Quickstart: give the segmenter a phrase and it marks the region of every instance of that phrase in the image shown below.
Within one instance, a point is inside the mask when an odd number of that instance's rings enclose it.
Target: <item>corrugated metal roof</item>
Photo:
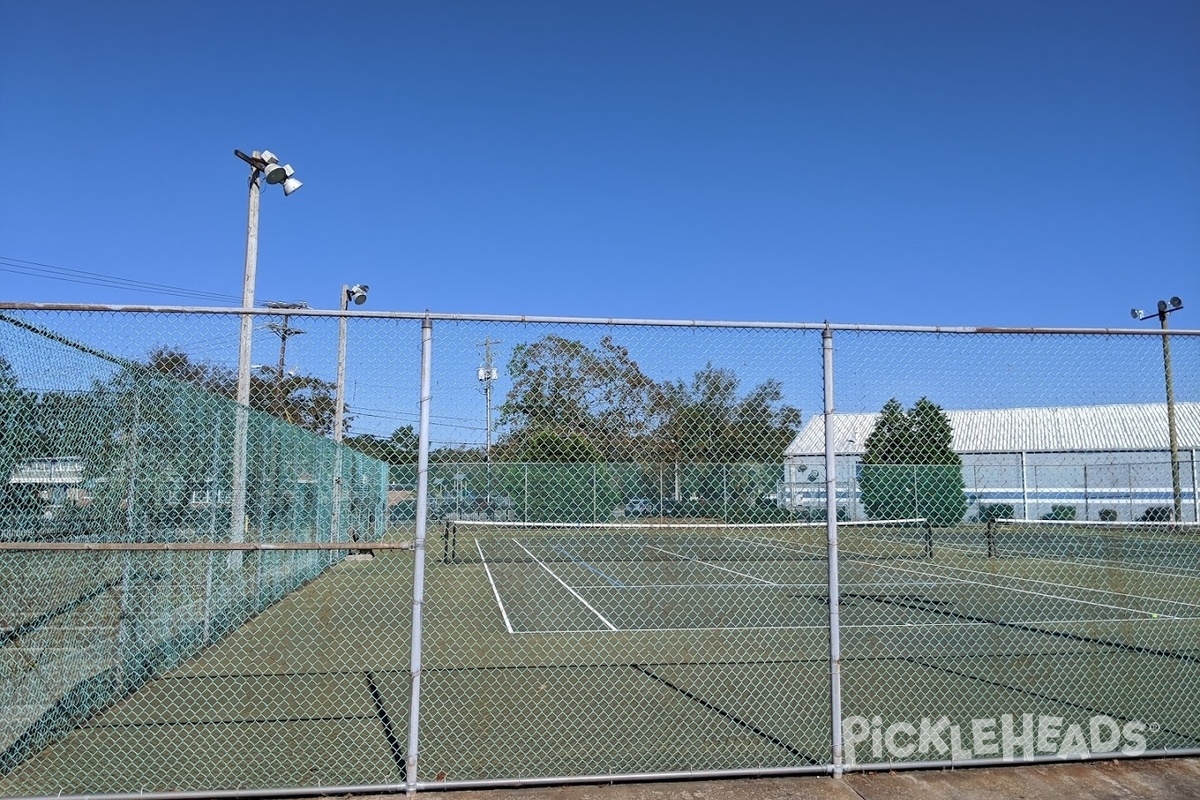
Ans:
[[[31,459],[15,464],[9,478],[9,484],[37,484],[41,485],[76,484],[82,483],[84,469],[82,459],[68,457],[64,458],[49,458]]]
[[[1166,403],[1089,406],[960,410],[946,410],[953,432],[953,449],[959,453],[1123,451],[1169,450]],[[876,424],[879,413],[833,414],[835,450],[839,454],[862,455],[866,439]],[[785,456],[811,456],[824,453],[824,416],[814,415],[803,427],[785,451]],[[1175,403],[1177,437],[1180,449],[1200,448],[1200,403]]]

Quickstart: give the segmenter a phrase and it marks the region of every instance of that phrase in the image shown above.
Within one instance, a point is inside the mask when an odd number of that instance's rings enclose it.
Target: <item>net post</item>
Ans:
[[[925,558],[931,561],[934,557],[934,537],[933,526],[929,519],[927,518],[922,520],[921,524],[923,529],[925,549]]]
[[[432,320],[427,316],[422,322],[422,348],[419,437],[418,446],[417,501],[414,543],[415,555],[413,585],[413,606],[411,644],[411,694],[408,745],[405,763],[406,771],[405,779],[407,794],[415,794],[418,775],[420,685],[422,666],[422,632],[424,593],[425,552],[428,509],[428,486],[432,343]]]
[[[996,521],[993,517],[986,522],[986,532],[987,558],[991,559],[996,557],[997,552],[996,543]]]
[[[843,774],[840,620],[840,593],[838,579],[838,550],[836,462],[833,416],[834,410],[833,335],[827,324],[822,333],[823,361],[826,512],[828,579],[831,738],[831,758],[834,778]]]

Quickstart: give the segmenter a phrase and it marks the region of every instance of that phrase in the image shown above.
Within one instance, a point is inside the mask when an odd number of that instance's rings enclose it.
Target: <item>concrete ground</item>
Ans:
[[[1200,757],[1034,765],[1010,767],[847,774],[841,779],[819,776],[684,782],[664,782],[502,789],[421,794],[441,800],[948,800],[959,798],[978,800],[1144,800],[1200,798]]]

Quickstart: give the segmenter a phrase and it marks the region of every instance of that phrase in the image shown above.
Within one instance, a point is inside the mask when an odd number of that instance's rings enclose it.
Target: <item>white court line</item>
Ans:
[[[656,550],[660,552],[674,557],[706,566],[732,574],[751,579],[770,586],[780,587],[784,585],[777,582],[768,581],[751,574],[745,573],[730,569],[695,558],[678,553],[670,551],[650,545],[645,545],[649,549]]]
[[[480,556],[481,562],[484,568],[508,633],[513,635],[514,631],[508,616],[482,549],[481,545],[478,539],[474,539]]]
[[[1121,592],[1107,589],[1048,581],[1041,579],[995,573],[950,565],[945,565],[947,569],[955,570],[961,574],[981,575],[1013,581],[1042,585],[1061,589],[1095,593],[1103,595],[1182,606],[1191,609],[1200,609],[1200,604],[1179,600]],[[1030,591],[988,582],[958,581],[998,588],[1006,591],[1023,592]],[[1057,595],[1044,595],[1050,597],[1058,597],[1076,602],[1092,604],[1091,602]],[[1141,613],[1149,613],[1139,609],[1123,609],[1128,610],[1135,610]],[[883,569],[893,569],[893,567],[883,565]],[[1112,608],[1124,608],[1119,606],[1104,606]],[[918,574],[932,575],[934,573],[922,573]],[[909,562],[914,559],[901,559]],[[1072,562],[1055,562],[1069,564]],[[951,580],[959,580],[951,576]],[[852,552],[850,557],[855,557]]]
[[[990,582],[971,580],[958,577],[948,576],[948,583],[977,586],[1039,597],[1112,610],[1118,610],[1141,615],[1150,616],[1151,612],[1140,608],[1102,603],[1027,589],[1007,586],[1001,586]],[[884,569],[927,577],[932,577],[934,573],[923,572],[919,570],[887,565]],[[1165,619],[1176,620],[1181,619],[1173,615],[1166,615]],[[967,573],[986,574],[967,570],[962,570]],[[1076,620],[1076,622],[1085,622],[1088,620]],[[1067,588],[1059,584],[1057,588]],[[1085,587],[1070,586],[1076,589]]]
[[[808,558],[810,557],[815,560],[827,556],[827,548],[823,545],[802,545],[798,548],[781,541],[769,538],[765,539],[757,538],[755,539],[735,539],[731,541],[753,544],[778,551],[782,550],[786,552],[797,552]]]
[[[1073,560],[1061,558],[1049,558],[1031,553],[1023,553],[1016,555],[1004,555],[1000,558],[1025,558],[1049,563],[1109,570],[1116,568],[1126,572],[1162,577],[1169,577],[1195,580],[1200,577],[1200,569],[1174,566],[1165,571],[1144,565],[1138,566],[1128,565],[1118,560],[1097,558],[1081,558]],[[976,546],[965,543],[947,544],[943,543],[939,547],[952,551],[969,553],[977,555],[985,552],[985,546]]]
[[[760,631],[828,631],[828,622],[816,625],[763,626],[633,627],[618,630],[623,633],[673,632]],[[841,630],[915,629],[932,629],[941,628],[958,630],[968,627],[976,627],[982,629],[994,629],[996,623],[975,621],[929,621],[916,623],[885,623],[841,624]],[[1148,625],[1169,622],[1200,621],[1200,617],[1174,617],[1154,619],[1104,618],[1085,622],[1098,624],[1113,623],[1143,623]],[[578,629],[551,629],[547,630],[518,630],[515,635],[530,634],[559,634],[602,633],[598,631],[582,631]],[[1048,625],[1080,625],[1081,619],[1034,619],[1027,622]]]
[[[1137,614],[1151,615],[1145,608],[1131,608],[1127,606],[1116,606],[1110,603],[1100,603],[1089,600],[1080,600],[1076,597],[1069,597],[1003,585],[986,581],[969,581],[960,575],[978,575],[1037,584],[1058,589],[1066,589],[1127,598],[1131,600],[1144,600],[1192,608],[1200,608],[1200,604],[1185,602],[1181,600],[1169,600],[1164,597],[1150,597],[1139,595],[1132,595],[1106,589],[1096,589],[1068,583],[1052,583],[1033,578],[1024,578],[1012,575],[998,575],[994,572],[986,572],[982,570],[969,570],[964,567],[943,564],[944,569],[955,571],[956,575],[939,575],[935,572],[927,572],[920,570],[910,570],[891,564],[877,564],[876,569],[903,572],[928,578],[941,577],[942,585],[964,584],[1004,591],[1014,591],[1019,594],[1032,595],[1052,600],[1060,600]],[[842,551],[848,558],[858,554],[865,558],[874,558],[869,553],[857,554],[852,551]],[[1168,614],[1165,619],[1190,619]],[[781,549],[795,549],[791,547],[775,546]],[[903,561],[915,561],[918,559],[897,559]],[[841,584],[847,587],[854,584]],[[806,552],[800,549],[800,553]]]
[[[777,543],[781,540],[766,538],[722,537],[722,541],[743,544],[751,544],[766,547],[768,543],[776,549],[780,549]],[[824,554],[825,550],[821,548],[818,552]]]
[[[641,584],[623,584],[620,588],[624,590],[651,589],[738,589],[759,588],[756,584],[743,583],[663,583]],[[760,588],[775,589],[791,589],[822,588],[827,584],[821,583],[814,583],[810,584],[771,584]],[[580,584],[578,588],[585,589],[612,589],[617,588],[607,584]]]
[[[616,632],[630,633],[689,632],[757,631],[828,631],[828,623],[817,625],[779,626],[748,626],[732,627],[728,626],[678,627],[633,627],[620,629]],[[516,635],[527,634],[577,634],[581,633],[602,634],[607,632],[595,630],[565,629],[518,631]]]
[[[565,588],[581,603],[589,610],[598,617],[603,624],[613,631],[617,631],[619,629],[610,622],[598,611],[593,607],[573,588],[565,582],[558,576],[543,562],[539,559],[519,542],[519,541],[514,542],[523,550],[540,566],[549,574],[561,585]]]
[[[1121,623],[1137,623],[1156,624],[1166,622],[1184,622],[1200,620],[1200,617],[1162,617],[1157,618],[1146,617],[1138,619],[1120,618],[1082,619],[1039,619],[1021,620],[1019,624],[1062,625]],[[964,621],[960,622],[881,623],[843,624],[842,628],[868,629],[891,628],[910,628],[961,627],[965,626],[994,627],[996,623],[979,621]],[[1045,633],[1070,633],[1070,631],[1050,631]]]
[[[624,584],[621,588],[626,590],[647,589],[746,589],[755,585],[744,583],[715,583],[709,584],[687,583],[670,583],[668,584]],[[858,583],[854,585],[861,587],[882,588],[897,588],[930,587],[945,585],[945,581],[904,581]],[[784,590],[793,589],[827,589],[827,582],[817,582],[815,583],[786,583],[770,584],[764,588]],[[578,589],[611,589],[616,588],[607,584],[579,584]]]

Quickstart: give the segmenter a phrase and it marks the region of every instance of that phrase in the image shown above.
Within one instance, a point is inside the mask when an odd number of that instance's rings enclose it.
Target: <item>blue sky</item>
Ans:
[[[335,307],[342,282],[371,284],[370,309],[616,317],[969,325],[1129,326],[1128,308],[1175,294],[1200,300],[1200,3],[1187,2],[569,2],[133,3],[4,3],[0,25],[0,298],[19,301],[236,305],[241,301],[247,170],[231,151],[269,148],[295,167],[306,186],[288,199],[275,189],[263,195],[257,297]],[[208,299],[53,280],[16,260],[189,289]],[[1177,327],[1199,327],[1187,308],[1171,321]]]

